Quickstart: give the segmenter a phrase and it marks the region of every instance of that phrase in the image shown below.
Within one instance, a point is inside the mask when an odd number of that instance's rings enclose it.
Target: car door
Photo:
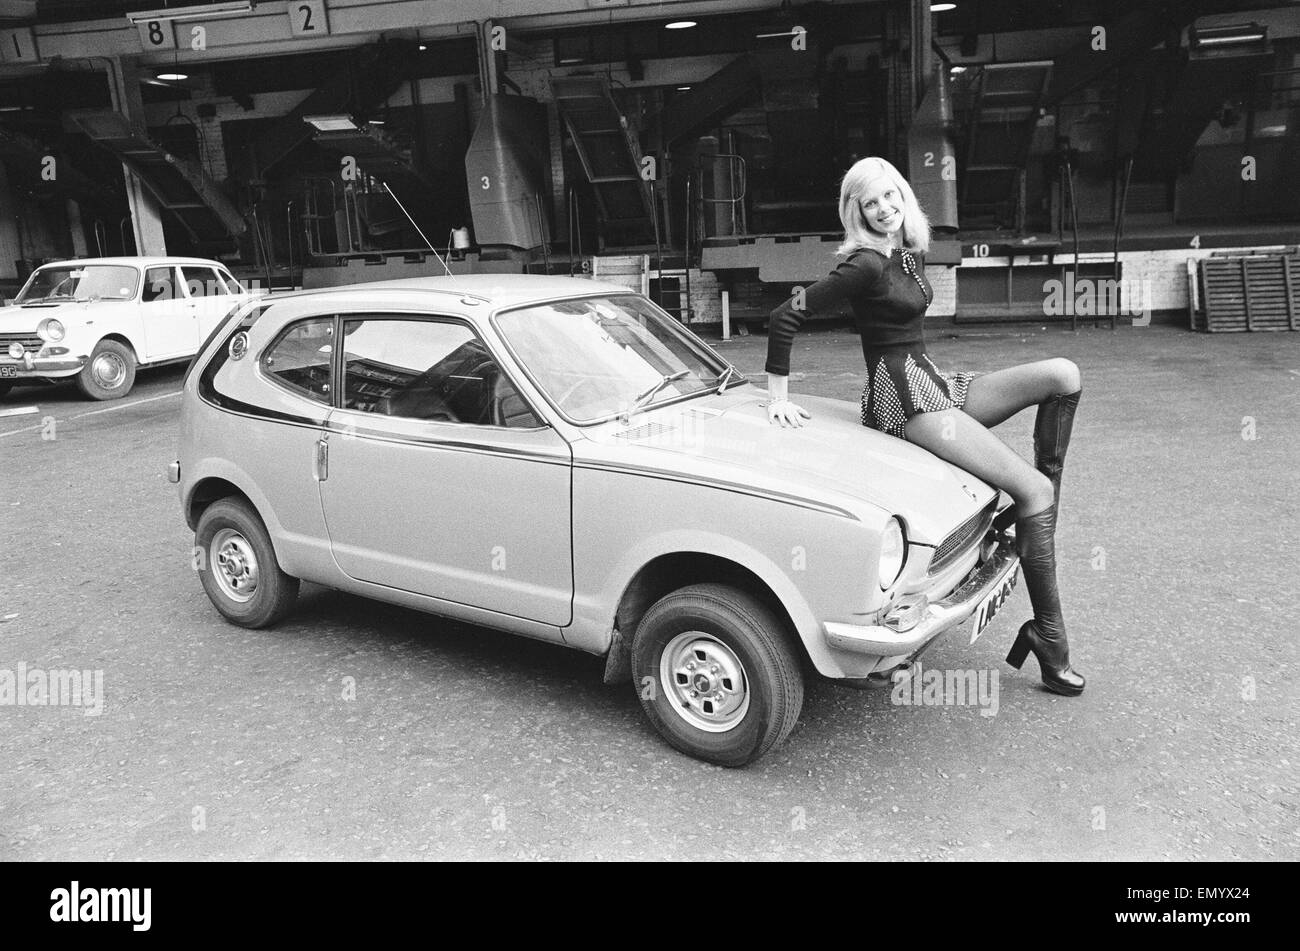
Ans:
[[[535,416],[471,326],[456,319],[405,315],[345,315],[340,318],[343,338],[336,371],[341,382],[324,447],[326,477],[320,482],[321,499],[335,561],[344,572],[356,579],[559,627],[571,621],[572,589],[570,498],[572,457],[566,440]]]
[[[140,300],[139,309],[147,351],[142,357],[142,362],[154,362],[193,354],[201,343],[194,305],[185,292],[176,267],[171,264],[146,267]]]
[[[204,340],[236,303],[223,276],[214,267],[199,265],[182,265],[180,269],[185,289],[197,321],[198,341]]]

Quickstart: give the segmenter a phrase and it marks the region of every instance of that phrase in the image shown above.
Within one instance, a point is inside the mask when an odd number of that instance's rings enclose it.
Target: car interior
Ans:
[[[541,424],[478,338],[464,342],[422,373],[345,350],[344,357],[344,384],[342,407],[391,417],[519,428],[535,427]],[[283,382],[327,403],[330,399],[332,332],[328,321],[310,321],[291,329],[268,353],[265,368]]]

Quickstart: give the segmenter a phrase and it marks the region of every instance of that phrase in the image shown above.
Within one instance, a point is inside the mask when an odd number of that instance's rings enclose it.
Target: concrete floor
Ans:
[[[1090,680],[1084,696],[1069,700],[1042,691],[1032,659],[1019,674],[1001,661],[1029,604],[1022,587],[977,644],[948,638],[926,655],[926,666],[1000,671],[998,715],[982,717],[976,707],[893,706],[888,689],[863,692],[812,682],[799,726],[785,745],[747,771],[726,771],[674,754],[646,726],[631,688],[602,686],[599,659],[310,587],[293,617],[272,631],[243,631],[218,619],[189,568],[190,537],[162,468],[174,455],[180,370],[147,371],[125,404],[83,404],[71,388],[17,390],[0,401],[0,410],[37,403],[38,415],[0,419],[0,667],[91,668],[105,671],[105,713],[86,718],[78,708],[0,707],[0,859],[578,858],[1161,859],[1294,860],[1300,856],[1296,685],[1300,434],[1300,334],[1204,335],[1158,325],[1104,330],[983,329],[931,340],[937,364],[985,370],[1061,354],[1082,366],[1086,386],[1066,475],[1058,551],[1074,659]],[[863,369],[857,337],[840,329],[804,332],[794,345],[792,390],[857,400]],[[761,385],[765,337],[719,343],[720,350]],[[998,431],[1027,454],[1033,415],[1025,412]],[[345,677],[355,678],[356,700],[341,700]],[[56,439],[41,439],[43,418],[54,417]],[[1250,416],[1257,439],[1242,439]]]

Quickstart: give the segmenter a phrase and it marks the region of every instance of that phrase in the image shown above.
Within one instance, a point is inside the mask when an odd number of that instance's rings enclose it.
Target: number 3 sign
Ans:
[[[295,37],[304,38],[329,35],[325,0],[291,0],[288,6],[291,32]]]

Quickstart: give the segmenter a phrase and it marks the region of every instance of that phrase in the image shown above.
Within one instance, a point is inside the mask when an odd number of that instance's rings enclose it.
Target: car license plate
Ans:
[[[1001,584],[987,595],[975,612],[970,643],[975,643],[1010,595],[1015,586],[1019,572],[1018,561],[1011,573],[1005,578]]]
[[[18,367],[11,365],[0,365],[0,378],[7,377],[18,377]]]

